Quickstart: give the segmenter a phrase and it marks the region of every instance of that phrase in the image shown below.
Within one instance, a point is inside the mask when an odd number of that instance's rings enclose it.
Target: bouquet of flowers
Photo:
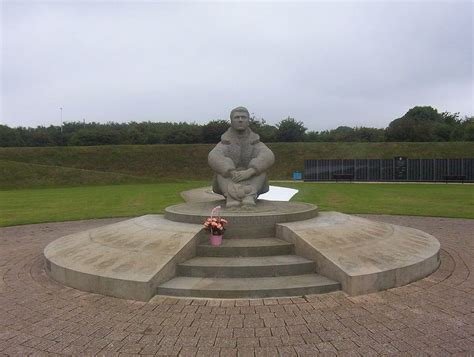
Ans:
[[[211,217],[207,218],[204,224],[204,228],[209,231],[212,235],[223,235],[225,230],[225,226],[228,222],[226,219],[218,217]]]
[[[205,220],[204,225],[204,229],[205,229],[211,233],[212,235],[221,236],[223,235],[225,230],[225,225],[229,222],[225,219],[218,216],[214,216],[214,212],[221,208],[218,206],[213,209],[210,217]]]

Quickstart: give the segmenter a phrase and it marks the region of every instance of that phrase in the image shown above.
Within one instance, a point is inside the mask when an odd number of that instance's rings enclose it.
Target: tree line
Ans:
[[[221,135],[229,126],[229,120],[213,120],[206,124],[162,122],[97,123],[67,122],[60,126],[55,126],[30,128],[22,127],[12,128],[0,124],[0,147],[77,146],[107,145],[180,144],[217,143]],[[263,119],[251,118],[250,123],[252,130],[259,134],[262,141],[267,142],[422,142],[449,141],[474,141],[474,116],[461,118],[458,113],[440,112],[429,106],[418,106],[411,109],[403,116],[392,121],[387,128],[354,127],[340,126],[335,129],[323,131],[308,131],[302,122],[290,117],[283,119],[275,125],[270,125]]]

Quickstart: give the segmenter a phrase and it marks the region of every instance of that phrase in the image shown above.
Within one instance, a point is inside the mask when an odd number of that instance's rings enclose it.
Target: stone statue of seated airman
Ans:
[[[269,191],[269,186],[266,171],[274,164],[274,154],[264,143],[260,142],[259,135],[253,132],[249,127],[249,111],[244,107],[237,107],[230,112],[231,127],[221,136],[221,140],[213,149],[209,154],[208,159],[209,164],[215,173],[213,183],[213,192],[224,195],[226,199],[226,208],[239,207],[252,207],[256,205],[258,195]]]

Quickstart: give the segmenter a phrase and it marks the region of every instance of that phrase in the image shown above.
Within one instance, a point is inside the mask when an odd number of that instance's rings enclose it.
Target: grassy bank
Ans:
[[[148,183],[155,182],[153,178],[142,176],[134,176],[112,172],[108,172],[80,169],[65,167],[48,165],[25,163],[12,161],[0,160],[0,188],[4,189],[23,188],[48,187],[65,187],[89,185],[109,185],[137,183]]]
[[[90,186],[67,188],[10,190],[0,191],[0,226],[59,221],[128,216],[136,216],[151,213],[162,213],[165,207],[182,201],[179,193],[184,190],[209,185],[207,181],[190,181],[192,182],[104,186]],[[317,204],[321,210],[332,210],[348,213],[367,213],[474,218],[474,185],[387,184],[335,184],[274,182],[275,185],[297,188],[300,192],[292,200]]]
[[[174,181],[181,179],[190,180],[211,180],[212,174],[207,163],[207,155],[214,145],[198,144],[200,145],[153,145],[78,147],[10,148],[0,148],[0,188],[7,189],[12,188],[73,186],[84,185],[94,185]],[[347,158],[391,158],[395,156],[406,156],[410,158],[451,158],[474,157],[474,142],[443,142],[441,143],[272,143],[268,144],[275,154],[276,162],[269,174],[272,179],[289,179],[293,171],[302,171],[304,167],[304,160],[325,158],[330,159]]]

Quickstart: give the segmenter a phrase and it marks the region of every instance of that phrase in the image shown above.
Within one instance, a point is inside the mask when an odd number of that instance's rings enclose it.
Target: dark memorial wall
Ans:
[[[366,181],[395,181],[430,182],[447,181],[474,182],[474,158],[448,159],[411,159],[404,157],[395,157],[392,159],[329,159],[305,160],[304,181],[330,181],[343,180]]]
[[[408,174],[407,176],[408,168],[408,162],[406,157],[396,157],[392,160],[394,160],[394,180],[407,180]]]

